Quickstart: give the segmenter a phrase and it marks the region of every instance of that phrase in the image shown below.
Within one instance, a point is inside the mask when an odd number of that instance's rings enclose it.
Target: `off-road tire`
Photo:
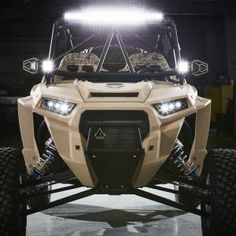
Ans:
[[[208,192],[208,198],[203,198],[201,203],[201,207],[203,211],[209,213],[209,216],[202,216],[202,228],[203,236],[231,236],[235,235],[236,229],[236,150],[226,149],[220,149],[216,150],[211,150],[208,154],[205,160],[202,175],[205,183],[210,184],[210,189]]]
[[[25,167],[22,155],[20,150],[15,148],[8,147],[6,148],[0,148],[0,236],[24,236],[26,232],[26,215],[24,214],[26,210],[26,206],[25,202],[20,194],[20,185],[25,175]]]

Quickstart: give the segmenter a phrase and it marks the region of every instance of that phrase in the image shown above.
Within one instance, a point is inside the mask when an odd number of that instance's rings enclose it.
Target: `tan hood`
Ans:
[[[153,87],[153,83],[151,82],[128,83],[117,83],[119,82],[111,83],[94,83],[86,81],[77,81],[76,85],[84,101],[89,102],[99,102],[104,101],[109,102],[145,102],[149,95]]]

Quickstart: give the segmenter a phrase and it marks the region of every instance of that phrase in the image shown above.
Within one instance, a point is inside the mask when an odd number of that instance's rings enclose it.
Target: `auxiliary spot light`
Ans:
[[[180,74],[185,74],[189,73],[190,69],[190,65],[188,61],[184,60],[182,60],[178,62],[177,67],[177,72]]]
[[[52,60],[48,59],[44,60],[42,62],[42,71],[45,73],[51,73],[54,69],[54,62]]]

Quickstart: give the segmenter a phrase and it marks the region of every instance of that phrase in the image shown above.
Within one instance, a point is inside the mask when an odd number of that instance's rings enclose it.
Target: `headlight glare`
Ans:
[[[71,102],[66,102],[54,99],[48,98],[42,98],[41,107],[42,108],[49,111],[62,115],[69,115],[72,111],[76,105],[77,104],[75,104]]]
[[[186,98],[182,99],[181,99],[170,101],[154,104],[154,106],[158,113],[163,116],[171,115],[172,114],[188,108],[188,103]]]

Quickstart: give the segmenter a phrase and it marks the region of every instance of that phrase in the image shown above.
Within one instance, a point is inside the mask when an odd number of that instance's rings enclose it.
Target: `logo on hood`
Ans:
[[[100,140],[101,140],[105,139],[106,135],[101,128],[99,128],[94,135],[95,139]]]
[[[107,83],[105,86],[109,88],[119,88],[124,87],[124,84],[122,83]]]

